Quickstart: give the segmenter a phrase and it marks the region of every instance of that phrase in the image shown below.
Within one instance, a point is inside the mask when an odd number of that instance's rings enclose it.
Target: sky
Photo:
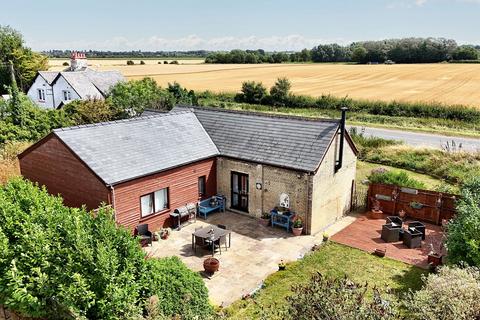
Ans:
[[[192,50],[227,50],[236,49],[296,50],[312,47],[321,43],[335,43],[346,44],[354,41],[409,37],[442,37],[454,39],[461,44],[480,44],[480,0],[265,0],[202,0],[138,0],[134,1],[110,0],[83,0],[71,1],[49,0],[0,0],[0,25],[9,25],[22,33],[28,46],[36,50],[64,49],[81,50],[149,50],[153,51]]]

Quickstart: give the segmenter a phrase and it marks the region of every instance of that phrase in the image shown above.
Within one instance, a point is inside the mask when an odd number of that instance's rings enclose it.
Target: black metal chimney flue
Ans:
[[[341,108],[342,114],[341,113],[340,132],[340,137],[339,152],[338,159],[336,164],[335,169],[336,172],[342,168],[343,161],[344,145],[345,136],[346,124],[346,112],[348,109],[347,107],[343,107]]]

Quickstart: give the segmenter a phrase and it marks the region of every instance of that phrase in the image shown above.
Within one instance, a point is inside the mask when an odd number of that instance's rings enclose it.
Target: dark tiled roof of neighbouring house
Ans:
[[[297,117],[238,111],[223,110],[216,108],[182,107],[176,107],[171,111],[176,112],[184,110],[190,110],[195,114],[218,149],[221,155],[238,159],[294,169],[309,172],[316,171],[339,127],[341,121]]]
[[[60,138],[82,161],[107,184],[115,184],[135,178],[151,174],[218,155],[218,150],[198,120],[192,112],[181,112],[177,113],[166,113],[119,121],[101,123],[54,130],[54,134]]]

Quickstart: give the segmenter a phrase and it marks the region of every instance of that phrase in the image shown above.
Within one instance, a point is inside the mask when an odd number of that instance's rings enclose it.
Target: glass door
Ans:
[[[234,209],[240,210],[248,213],[248,192],[249,182],[248,175],[246,174],[235,172],[231,172],[231,189],[232,193],[231,198],[232,199],[231,203],[231,207]]]

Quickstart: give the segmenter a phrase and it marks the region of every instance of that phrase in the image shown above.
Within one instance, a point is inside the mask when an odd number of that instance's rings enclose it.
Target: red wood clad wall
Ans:
[[[216,194],[216,166],[215,157],[188,165],[123,183],[114,187],[114,203],[117,223],[123,225],[132,229],[140,223],[149,223],[149,229],[154,231],[166,226],[170,226],[169,213],[176,208],[191,202],[197,203],[198,199],[198,178],[202,176],[206,176],[206,196],[210,196]],[[167,187],[169,188],[169,210],[164,211],[160,214],[154,214],[142,219],[140,212],[140,197],[144,195]]]
[[[90,209],[95,209],[103,202],[108,203],[109,195],[110,192],[103,182],[98,178],[54,135],[50,135],[35,148],[23,155],[20,159],[20,164],[21,174],[26,178],[41,185],[46,186],[49,193],[56,195],[59,194],[64,198],[64,203],[68,206],[79,207],[84,204]]]

